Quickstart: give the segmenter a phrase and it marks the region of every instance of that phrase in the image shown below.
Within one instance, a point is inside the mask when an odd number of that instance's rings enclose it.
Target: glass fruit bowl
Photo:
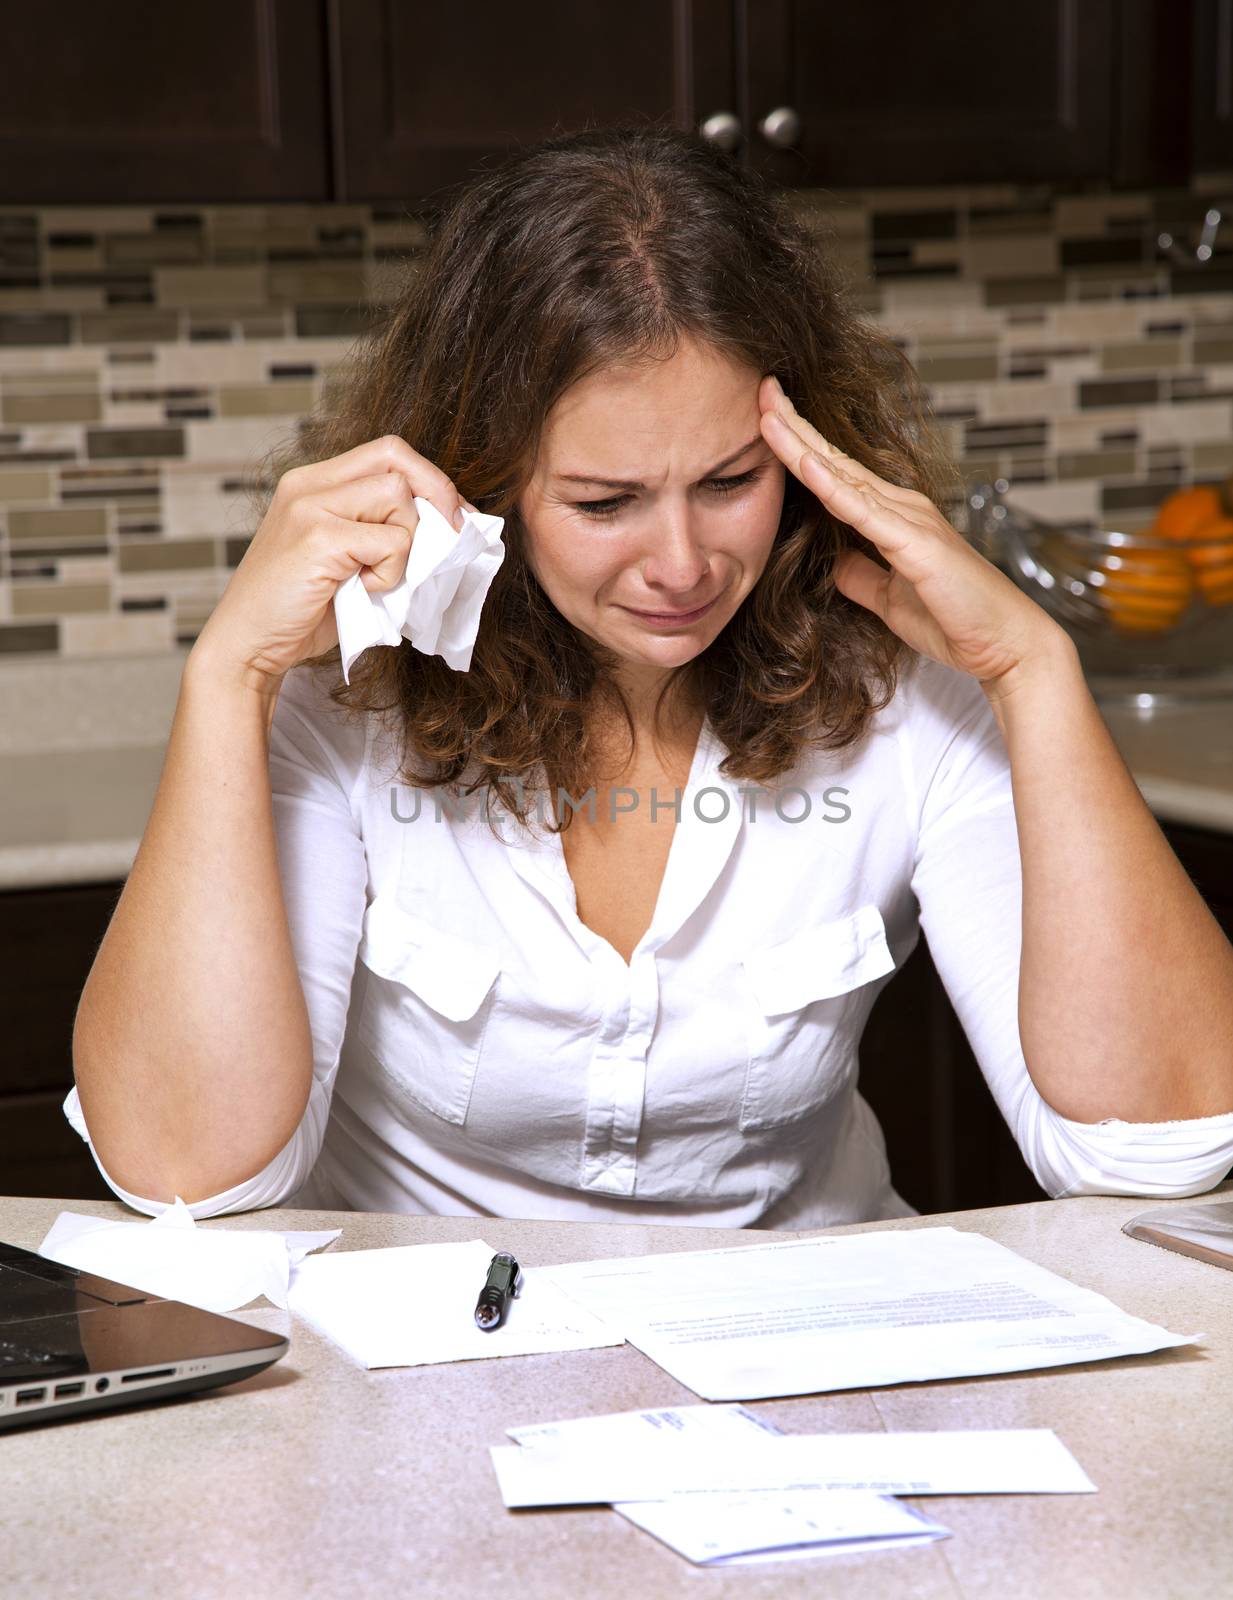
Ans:
[[[1090,688],[1100,698],[1146,705],[1233,696],[1233,539],[1228,531],[1210,537],[1164,538],[1155,533],[1081,529],[1047,522],[1003,500],[1007,480],[972,487],[968,500],[968,532],[976,546],[1064,628],[1076,643]]]

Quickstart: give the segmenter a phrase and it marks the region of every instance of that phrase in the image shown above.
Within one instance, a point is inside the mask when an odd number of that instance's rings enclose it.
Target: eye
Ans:
[[[705,486],[718,495],[722,496],[752,485],[760,476],[763,469],[759,467],[739,475],[708,480]],[[574,503],[576,509],[589,516],[601,519],[615,515],[631,496],[623,495],[604,500]]]

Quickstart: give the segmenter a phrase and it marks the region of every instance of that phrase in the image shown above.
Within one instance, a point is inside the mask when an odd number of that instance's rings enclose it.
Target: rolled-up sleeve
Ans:
[[[1018,995],[1022,933],[1022,877],[1008,753],[987,698],[971,676],[924,659],[918,665],[910,713],[901,726],[911,807],[918,826],[912,885],[931,956],[993,1096],[1026,1161],[1041,1187],[1054,1198],[1094,1194],[1181,1197],[1203,1193],[1221,1182],[1233,1165],[1233,1113],[1182,1121],[1139,1123],[1110,1118],[1091,1125],[1065,1118],[1043,1099],[1029,1075],[1018,1031]]]
[[[288,1142],[260,1172],[227,1190],[192,1203],[188,1209],[198,1218],[279,1205],[303,1184],[320,1153],[337,1072],[366,901],[367,861],[355,797],[365,768],[366,726],[331,703],[323,685],[327,674],[300,665],[283,679],[270,730],[268,767],[282,892],[313,1041],[313,1078],[306,1110]],[[157,1216],[167,1203],[128,1193],[105,1170],[93,1146],[75,1087],[63,1103],[69,1124],[89,1146],[100,1174],[118,1198],[135,1210]]]

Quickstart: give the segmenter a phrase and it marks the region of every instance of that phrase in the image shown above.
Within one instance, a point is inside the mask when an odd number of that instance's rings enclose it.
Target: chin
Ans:
[[[640,641],[631,648],[630,640],[625,640],[622,645],[616,646],[626,657],[649,665],[668,666],[679,665],[699,655],[711,645],[719,630],[709,630],[705,635],[695,634],[664,635],[659,637]]]

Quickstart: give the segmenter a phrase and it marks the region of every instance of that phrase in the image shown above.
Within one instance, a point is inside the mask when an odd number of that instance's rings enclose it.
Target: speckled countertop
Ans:
[[[1230,1273],[1125,1235],[1124,1221],[1162,1202],[1102,1195],[861,1225],[835,1233],[948,1227],[984,1235],[1138,1316],[1198,1342],[1142,1355],[986,1376],[828,1392],[753,1403],[751,1410],[789,1433],[1037,1428],[1054,1430],[1095,1484],[1096,1493],[939,1495],[906,1501],[950,1530],[951,1537],[926,1546],[703,1571],[604,1507],[507,1512],[487,1453],[513,1425],[700,1402],[634,1346],[366,1371],[297,1316],[260,1301],[233,1316],[291,1338],[288,1355],[265,1372],[193,1399],[15,1431],[4,1436],[4,1595],[61,1600],[118,1600],[145,1595],[194,1600],[246,1594],[288,1600],[413,1596],[417,1600],[490,1595],[495,1600],[789,1600],[797,1595],[846,1600],[1211,1600],[1228,1593],[1233,1570]],[[801,1235],[694,1228],[273,1210],[208,1220],[203,1229],[343,1229],[331,1252],[480,1238],[530,1266],[787,1240]],[[0,1238],[35,1249],[61,1209],[132,1221],[118,1202],[1,1199]],[[1163,1203],[1171,1208],[1230,1199],[1223,1192]]]
[[[1147,802],[1158,819],[1233,833],[1233,695],[1224,699],[1144,709],[1101,703],[1102,715]]]
[[[129,871],[147,821],[161,771],[166,737],[172,721],[186,651],[171,656],[122,658],[108,661],[38,661],[27,658],[0,664],[0,889],[121,880]],[[1102,714],[1150,806],[1160,819],[1233,833],[1233,693],[1225,699],[1143,708],[1101,701]]]
[[[161,771],[167,735],[173,719],[186,650],[172,655],[82,661],[23,658],[0,663],[0,889],[116,881],[127,876],[145,828]]]

